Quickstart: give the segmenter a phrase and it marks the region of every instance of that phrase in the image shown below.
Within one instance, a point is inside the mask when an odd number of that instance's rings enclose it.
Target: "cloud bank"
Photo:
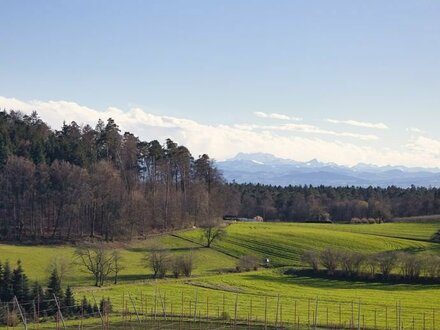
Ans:
[[[404,142],[400,147],[393,149],[383,147],[379,148],[372,146],[372,142],[378,139],[376,136],[345,132],[337,132],[306,124],[287,123],[279,125],[257,125],[253,124],[219,125],[210,125],[201,123],[188,119],[152,114],[137,108],[132,108],[127,111],[112,107],[102,110],[93,109],[73,102],[61,101],[43,101],[37,100],[25,101],[0,96],[0,108],[18,110],[27,113],[36,110],[42,119],[49,123],[52,128],[59,129],[64,121],[68,122],[75,121],[79,124],[89,124],[94,126],[100,118],[104,120],[111,117],[118,123],[122,131],[130,131],[143,140],[149,140],[156,139],[160,141],[170,138],[179,143],[188,146],[195,156],[205,153],[218,160],[234,157],[237,152],[268,152],[280,157],[304,161],[316,158],[325,162],[333,162],[346,165],[354,165],[361,162],[382,165],[400,165],[430,167],[440,167],[440,141],[422,136],[415,136]]]
[[[254,115],[261,118],[266,118],[282,120],[291,121],[302,121],[302,118],[288,116],[283,114],[273,113],[258,112],[254,112]]]
[[[331,119],[327,119],[328,122],[335,124],[342,124],[354,126],[359,127],[369,128],[376,129],[387,129],[389,128],[386,124],[382,123],[378,123],[364,122],[353,120],[341,120]]]

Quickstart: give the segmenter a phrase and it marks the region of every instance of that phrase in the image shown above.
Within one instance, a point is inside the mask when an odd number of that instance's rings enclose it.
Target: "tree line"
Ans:
[[[378,222],[396,217],[440,214],[440,189],[411,187],[407,189],[394,187],[380,188],[289,186],[285,187],[254,184],[227,183],[211,158],[206,153],[195,158],[186,147],[167,139],[163,144],[156,140],[144,142],[130,132],[122,132],[113,119],[109,118],[106,122],[99,120],[95,127],[87,125],[81,126],[74,122],[64,124],[60,130],[53,130],[34,113],[27,115],[14,111],[0,111],[0,240],[64,240],[91,237],[108,241],[143,237],[152,232],[196,226],[208,226],[226,214],[252,218],[260,215],[267,221],[349,221],[360,218],[360,222]]]
[[[296,221],[329,222],[377,223],[397,217],[408,217],[440,214],[440,188],[434,188],[418,187],[402,188],[391,186],[387,188],[373,187],[364,188],[358,187],[302,186],[273,186],[258,184],[242,184],[230,183],[229,186],[236,198],[232,200],[240,216],[252,218],[256,215],[262,216],[265,221]]]
[[[320,251],[309,250],[303,253],[301,258],[302,262],[316,273],[319,273],[322,268],[329,276],[340,276],[358,279],[380,279],[395,282],[403,280],[407,282],[433,281],[440,282],[440,256],[429,253],[416,254],[403,251],[389,251],[371,254],[348,251],[343,251],[330,247]]]
[[[93,129],[90,125],[80,126],[76,123],[64,124],[60,130],[52,130],[34,113],[27,115],[12,111],[2,111],[0,115],[0,240],[49,239],[66,239],[89,236],[106,240],[121,239],[143,236],[152,231],[198,226],[211,219],[219,218],[230,209],[228,190],[221,175],[207,154],[194,158],[186,147],[181,146],[169,139],[163,144],[157,141],[142,141],[129,132],[121,133],[117,124],[110,117],[105,124],[101,119]]]

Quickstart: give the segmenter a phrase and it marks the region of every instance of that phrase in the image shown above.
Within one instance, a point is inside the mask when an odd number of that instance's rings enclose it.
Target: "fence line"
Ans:
[[[394,305],[374,304],[360,301],[340,301],[318,298],[288,298],[281,295],[265,295],[259,296],[236,293],[227,295],[223,292],[221,295],[212,293],[203,295],[196,288],[192,297],[181,292],[166,292],[156,287],[153,293],[140,292],[136,295],[128,291],[112,298],[113,311],[109,312],[99,307],[99,303],[93,298],[99,309],[86,316],[83,310],[72,319],[67,312],[72,306],[60,306],[56,299],[44,300],[38,302],[19,303],[15,297],[13,302],[0,302],[0,320],[4,323],[9,323],[8,327],[14,327],[40,329],[42,319],[54,322],[57,329],[66,328],[74,323],[76,329],[90,329],[86,324],[87,318],[97,318],[97,323],[101,322],[100,329],[109,329],[110,321],[125,324],[131,323],[163,325],[178,323],[180,328],[185,324],[191,323],[196,324],[204,323],[204,329],[208,325],[213,328],[227,326],[232,328],[246,326],[250,329],[255,327],[282,329],[360,329],[401,330],[406,329],[419,330],[436,330],[437,309],[404,306],[399,301]],[[54,309],[40,310],[39,306],[57,302],[56,316],[44,317]]]

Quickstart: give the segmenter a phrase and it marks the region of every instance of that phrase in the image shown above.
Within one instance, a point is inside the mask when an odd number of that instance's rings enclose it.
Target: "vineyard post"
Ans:
[[[250,317],[250,322],[252,322],[253,316],[252,317],[253,313],[253,299],[251,296],[250,303],[250,309],[249,313]]]
[[[209,296],[207,296],[206,301],[206,319],[209,320]]]
[[[60,317],[62,322],[63,328],[66,329],[66,328],[63,316],[61,310],[60,305],[57,298],[55,294],[53,294],[58,311]],[[21,309],[19,305],[17,300],[18,309],[19,308],[21,314]],[[25,325],[25,329],[27,329],[27,325]],[[99,305],[98,307],[98,312],[99,310]],[[17,299],[16,296],[15,299]],[[102,315],[101,318],[102,320]]]
[[[294,300],[294,316],[293,321],[294,319],[294,324],[295,324],[297,316],[296,317],[297,313],[297,302],[298,301]]]
[[[264,318],[264,329],[267,330],[267,296],[265,296],[265,303]]]
[[[164,293],[163,302],[163,307],[164,319],[167,320],[167,316],[166,311],[167,313],[166,298],[166,292]]]
[[[316,329],[318,322],[318,309],[319,299],[317,296],[316,301],[315,307],[314,320],[314,328]]]
[[[19,304],[18,300],[16,296],[14,296],[14,300],[16,304],[19,311],[19,313],[23,322],[25,330],[29,329],[28,328],[26,318],[25,318],[20,305]],[[64,320],[63,322],[63,327],[64,325]],[[58,302],[57,305],[58,307]],[[58,309],[59,311],[59,306]]]
[[[181,293],[181,314],[180,312],[181,316],[180,314],[179,324],[181,324],[182,319],[184,312],[184,301],[183,290]],[[179,326],[180,328],[180,325]]]
[[[310,297],[308,300],[308,311],[307,315],[308,321],[307,320],[308,328],[310,328]]]
[[[326,325],[328,329],[329,326],[329,310],[327,305],[326,310]]]
[[[145,311],[144,320],[147,321],[148,317],[148,295],[145,295]]]
[[[80,324],[79,329],[82,329],[83,327],[84,310],[84,307],[82,303],[81,305],[81,309],[80,320]]]
[[[424,311],[423,314],[423,330],[426,330],[425,313]]]
[[[339,325],[342,326],[342,312],[341,303],[339,303]]]
[[[236,327],[237,321],[237,317],[238,301],[238,294],[237,292],[236,297],[234,311],[234,328]]]
[[[432,324],[433,322],[433,329],[437,328],[435,326],[435,309],[433,309],[433,314],[432,312],[433,320]]]
[[[192,314],[192,300],[190,300],[189,303],[189,312],[188,317],[191,318]]]
[[[283,306],[281,302],[280,307],[280,325],[282,329],[283,327],[283,316],[282,311],[283,313]]]
[[[388,308],[389,307],[385,306],[385,318],[386,330],[388,330]]]
[[[141,290],[140,292],[141,308],[141,315],[143,316],[145,315],[144,310],[144,303],[143,294]]]
[[[278,326],[278,322],[279,308],[280,299],[280,295],[278,294],[277,298],[276,311],[275,324],[275,328],[279,327]]]
[[[350,326],[353,330],[354,326],[354,303],[352,300],[351,305],[351,319],[350,323],[351,322]]]
[[[158,320],[157,319],[157,289],[156,287],[154,298],[154,321]]]
[[[141,322],[136,306],[134,301],[130,293],[131,292],[128,292],[129,296],[129,298],[131,301],[134,311],[135,311],[138,322],[141,323]]]
[[[124,327],[125,325],[125,290],[122,295],[122,316]]]
[[[197,311],[198,295],[198,289],[196,289],[195,297],[194,312],[194,322],[196,321],[197,315]]]
[[[378,310],[374,309],[374,327],[376,330],[377,326],[377,311]]]
[[[34,299],[32,304],[33,306],[33,314],[34,328],[35,330],[35,323],[37,322],[37,318],[36,314],[37,316],[36,310],[35,299]]]
[[[361,328],[361,319],[360,321],[361,315],[361,302],[359,299],[358,306],[358,330],[362,329]]]

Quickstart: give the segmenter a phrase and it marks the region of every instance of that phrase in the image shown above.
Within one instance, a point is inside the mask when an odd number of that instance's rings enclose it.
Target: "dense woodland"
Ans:
[[[27,115],[13,111],[2,111],[0,115],[0,240],[74,239],[80,237],[95,237],[107,240],[122,239],[144,236],[155,231],[204,225],[227,214],[245,217],[261,216],[266,220],[299,221],[349,221],[355,218],[365,218],[386,219],[405,216],[440,214],[440,190],[435,188],[402,188],[308,187],[291,186],[278,187],[250,184],[226,183],[212,159],[205,155],[193,157],[188,149],[168,139],[162,144],[158,141],[142,141],[130,132],[122,133],[114,120],[99,121],[95,127],[64,123],[60,130],[53,130],[35,114]]]
[[[220,218],[228,208],[228,190],[220,174],[215,168],[211,159],[206,154],[194,159],[186,147],[178,145],[169,139],[162,146],[158,141],[144,142],[128,132],[122,134],[117,124],[110,118],[106,123],[99,121],[95,128],[78,125],[74,122],[63,125],[60,131],[51,130],[36,114],[24,115],[18,112],[0,112],[0,239],[7,240],[40,239],[45,238],[57,239],[89,236],[111,240],[145,235],[154,230],[162,230],[203,224],[208,219]]]

